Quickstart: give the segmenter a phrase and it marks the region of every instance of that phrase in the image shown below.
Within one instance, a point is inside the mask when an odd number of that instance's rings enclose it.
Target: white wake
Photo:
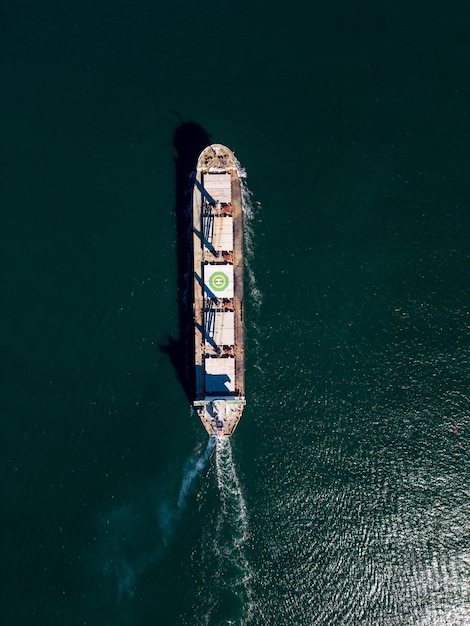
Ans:
[[[217,515],[213,546],[217,561],[218,580],[223,581],[223,592],[216,602],[217,623],[230,623],[242,625],[250,623],[253,614],[254,602],[252,587],[253,572],[246,554],[250,535],[247,508],[233,458],[230,438],[223,438],[216,441],[215,463],[216,477],[220,502],[220,508]]]
[[[253,200],[253,196],[246,183],[246,172],[237,161],[237,170],[240,178],[242,206],[244,221],[245,268],[247,273],[250,296],[256,310],[258,312],[262,304],[262,294],[257,284],[253,267],[255,248],[255,242],[254,229],[260,204]]]
[[[118,597],[133,598],[139,577],[159,560],[172,542],[187,503],[188,497],[194,489],[199,475],[205,468],[214,446],[214,439],[210,437],[204,452],[198,456],[190,456],[184,464],[178,494],[168,494],[164,496],[160,487],[153,487],[141,493],[135,493],[133,499],[120,505],[103,516],[102,522],[103,530],[103,542],[101,546],[101,572],[115,580]],[[145,533],[141,532],[145,528]]]

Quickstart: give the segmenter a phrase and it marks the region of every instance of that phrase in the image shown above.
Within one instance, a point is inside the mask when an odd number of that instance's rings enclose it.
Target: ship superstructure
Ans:
[[[198,159],[193,194],[193,219],[194,295],[193,306],[195,351],[195,397],[193,405],[209,435],[223,437],[232,434],[241,416],[245,403],[244,327],[243,320],[243,219],[240,181],[237,168],[237,162],[232,152],[222,144],[212,144],[203,150]]]

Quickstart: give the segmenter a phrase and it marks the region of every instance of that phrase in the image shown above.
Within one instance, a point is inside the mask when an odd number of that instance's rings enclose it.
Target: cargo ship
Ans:
[[[227,437],[232,435],[241,417],[245,404],[244,313],[244,293],[243,220],[241,187],[236,158],[228,148],[220,144],[212,144],[204,149],[198,158],[192,197],[193,241],[193,294],[195,393],[193,405],[205,428],[210,436]]]

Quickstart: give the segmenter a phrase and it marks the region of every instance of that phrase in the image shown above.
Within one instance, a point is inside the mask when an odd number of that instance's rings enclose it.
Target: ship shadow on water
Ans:
[[[167,336],[167,343],[159,345],[159,349],[168,355],[188,400],[193,401],[195,387],[194,372],[193,315],[192,310],[193,294],[192,271],[192,223],[191,206],[193,177],[196,167],[197,158],[204,148],[211,143],[211,136],[203,127],[194,122],[182,122],[174,132],[173,145],[176,151],[175,164],[175,201],[174,205],[176,232],[177,275],[178,285],[178,337]]]

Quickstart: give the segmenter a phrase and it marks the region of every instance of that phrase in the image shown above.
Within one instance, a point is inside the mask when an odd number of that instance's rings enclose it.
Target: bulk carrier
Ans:
[[[193,406],[210,436],[226,437],[231,435],[239,422],[245,403],[245,386],[243,298],[243,219],[240,181],[237,168],[237,161],[233,153],[222,144],[212,144],[203,150],[198,159],[192,198],[194,295],[193,302],[195,372],[195,395]]]

